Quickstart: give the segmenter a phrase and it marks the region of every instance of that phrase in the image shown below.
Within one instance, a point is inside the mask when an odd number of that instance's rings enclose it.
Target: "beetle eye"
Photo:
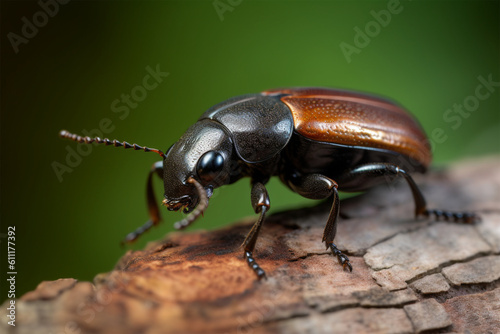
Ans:
[[[224,159],[222,155],[215,151],[208,151],[200,158],[197,164],[197,173],[201,180],[208,181],[212,180],[222,171],[224,163]]]

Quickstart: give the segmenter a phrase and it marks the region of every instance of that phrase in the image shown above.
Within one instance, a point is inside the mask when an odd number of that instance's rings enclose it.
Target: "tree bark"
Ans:
[[[67,279],[43,282],[35,289],[17,300],[16,327],[8,326],[4,319],[0,326],[4,333],[279,333],[417,333],[421,332],[498,333],[500,325],[500,156],[459,162],[442,170],[435,170],[416,179],[430,207],[458,211],[474,211],[481,215],[482,221],[474,225],[413,218],[414,207],[410,191],[403,179],[381,186],[359,196],[341,201],[341,214],[336,240],[337,246],[348,255],[353,266],[353,272],[344,271],[320,241],[329,210],[328,203],[270,215],[264,223],[254,254],[261,267],[266,271],[267,279],[258,280],[243,258],[243,251],[240,246],[256,217],[248,218],[219,230],[169,233],[164,240],[151,243],[142,251],[130,251],[120,259],[114,270],[96,276],[93,283]],[[8,303],[2,305],[2,318],[6,319]]]

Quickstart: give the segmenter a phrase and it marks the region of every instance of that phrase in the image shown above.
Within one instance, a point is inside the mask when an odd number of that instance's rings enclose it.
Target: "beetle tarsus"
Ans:
[[[253,257],[253,256],[252,252],[248,251],[245,251],[245,258],[249,267],[253,269],[259,280],[266,277],[265,271],[258,265]]]
[[[131,232],[121,241],[121,245],[123,246],[123,245],[131,243],[135,241],[139,238],[139,236],[143,234],[151,228],[155,224],[152,220],[148,220],[146,223],[136,229],[135,231]]]
[[[451,221],[459,223],[468,223],[472,224],[480,221],[480,216],[474,213],[470,212],[454,212],[435,209],[426,209],[422,215],[428,218],[433,216],[436,221],[444,220],[445,221]]]
[[[348,257],[340,251],[334,243],[329,244],[329,246],[331,250],[333,255],[336,256],[337,256],[339,263],[343,266],[343,270],[344,269],[348,268],[351,273],[352,271],[352,266]]]

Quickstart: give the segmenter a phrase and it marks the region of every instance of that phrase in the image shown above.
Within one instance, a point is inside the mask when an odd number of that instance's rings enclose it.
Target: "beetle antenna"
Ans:
[[[186,217],[182,220],[174,223],[174,228],[179,229],[184,229],[197,219],[204,212],[208,205],[208,198],[204,188],[201,184],[192,177],[188,177],[187,181],[195,186],[197,190],[200,200],[193,212],[192,212]]]
[[[72,140],[81,143],[89,144],[95,142],[99,144],[103,144],[107,146],[112,145],[116,147],[131,148],[135,150],[142,150],[146,152],[154,152],[158,154],[164,159],[165,155],[161,150],[144,146],[141,146],[137,144],[131,144],[125,141],[121,142],[115,139],[114,140],[110,140],[107,138],[102,139],[99,137],[92,138],[87,136],[83,137],[69,132],[65,130],[61,130],[59,133],[60,137]]]

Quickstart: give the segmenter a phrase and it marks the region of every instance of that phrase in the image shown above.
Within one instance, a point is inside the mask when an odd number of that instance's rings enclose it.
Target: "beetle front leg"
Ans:
[[[294,176],[288,180],[289,186],[296,192],[304,197],[312,199],[322,199],[330,197],[333,197],[333,201],[329,216],[324,231],[322,241],[325,242],[326,248],[331,250],[333,255],[337,257],[339,262],[344,268],[348,268],[352,272],[352,266],[348,257],[339,250],[333,242],[336,235],[337,227],[337,223],[339,215],[339,202],[340,202],[337,189],[338,187],[337,183],[333,180],[325,176],[318,174],[310,174],[303,176]]]
[[[253,253],[260,229],[264,220],[266,212],[270,209],[270,199],[264,184],[260,182],[256,182],[252,184],[251,197],[251,202],[255,212],[259,213],[259,217],[246,237],[243,243],[244,249],[244,255],[248,264],[253,270],[259,279],[265,277],[265,271],[258,265],[253,257]]]
[[[154,163],[149,172],[147,182],[146,189],[146,193],[148,209],[150,219],[144,224],[131,233],[129,233],[121,243],[122,244],[134,242],[136,240],[144,233],[149,230],[152,226],[157,225],[161,220],[161,218],[158,205],[156,201],[153,189],[152,181],[152,177],[155,173],[161,178],[163,174],[163,161],[159,161]]]
[[[357,180],[357,182],[369,183],[373,181],[373,179],[388,176],[390,177],[403,176],[407,182],[412,192],[415,204],[415,217],[422,216],[429,217],[430,215],[434,215],[436,220],[442,219],[447,221],[451,221],[469,223],[474,223],[480,219],[478,215],[468,212],[453,212],[427,208],[426,202],[420,190],[411,176],[404,170],[393,164],[387,163],[373,163],[359,166],[346,173],[343,179],[347,184],[351,180]],[[366,181],[359,181],[360,179]]]

